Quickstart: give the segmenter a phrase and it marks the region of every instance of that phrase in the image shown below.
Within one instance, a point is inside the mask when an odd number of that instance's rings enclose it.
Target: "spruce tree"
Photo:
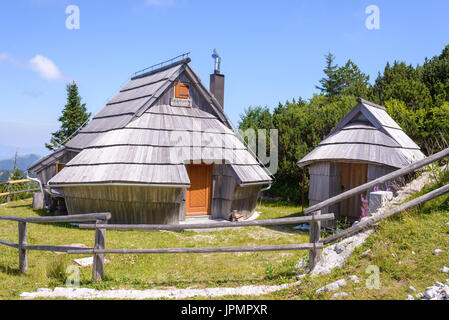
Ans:
[[[86,125],[91,114],[87,112],[86,105],[81,103],[81,97],[79,96],[78,87],[75,82],[73,82],[67,85],[67,104],[65,105],[61,115],[58,120],[61,122],[61,126],[59,130],[53,133],[50,142],[45,144],[46,148],[53,151],[58,149],[61,146],[81,127]]]
[[[338,90],[339,84],[337,80],[337,74],[336,74],[338,66],[336,64],[334,65],[335,56],[330,52],[325,56],[326,62],[326,66],[323,71],[326,76],[322,78],[319,82],[320,82],[321,86],[316,86],[321,92],[327,96],[334,96],[338,94]]]

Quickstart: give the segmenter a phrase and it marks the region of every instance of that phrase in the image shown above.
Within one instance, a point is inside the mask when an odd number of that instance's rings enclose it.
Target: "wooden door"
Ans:
[[[340,163],[340,176],[341,192],[344,192],[354,188],[367,182],[367,164],[347,163]],[[346,217],[348,221],[352,223],[360,218],[362,212],[361,209],[362,204],[361,199],[361,195],[357,195],[347,199],[340,202],[339,207],[339,216],[343,219]],[[366,197],[366,193],[363,193],[365,199]]]
[[[212,165],[188,165],[187,169],[191,184],[190,188],[186,191],[186,216],[190,216],[209,215],[211,211],[211,206],[212,172]]]

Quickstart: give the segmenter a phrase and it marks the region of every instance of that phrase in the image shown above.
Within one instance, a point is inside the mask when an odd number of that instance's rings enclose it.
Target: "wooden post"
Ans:
[[[19,221],[18,224],[19,242],[18,240],[19,249],[18,247],[19,253],[19,268],[21,272],[26,273],[27,271],[28,264],[27,257],[27,250],[23,247],[27,245],[27,229],[26,222],[22,221]]]
[[[11,202],[10,201],[10,184],[8,180],[7,185],[7,194],[8,192],[7,199],[7,203]]]
[[[98,254],[94,253],[93,260],[92,280],[95,281],[104,280],[104,254]],[[106,233],[106,229],[96,229],[95,236],[95,245],[94,249],[98,249],[102,250],[105,249]],[[96,224],[103,224],[107,222],[107,220],[96,220]]]
[[[316,244],[320,239],[321,222],[316,220],[311,222],[310,221],[309,238],[309,243],[314,244]],[[313,270],[320,258],[321,252],[321,250],[314,247],[314,248],[309,250],[309,262],[310,270]],[[317,217],[321,214],[320,210],[313,213],[313,217]]]

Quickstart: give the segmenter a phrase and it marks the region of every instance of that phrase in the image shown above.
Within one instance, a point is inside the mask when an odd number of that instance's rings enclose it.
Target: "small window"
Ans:
[[[56,163],[56,173],[59,173],[66,165],[65,163]]]
[[[184,99],[189,99],[189,84],[185,83],[177,82],[175,84],[175,98]]]

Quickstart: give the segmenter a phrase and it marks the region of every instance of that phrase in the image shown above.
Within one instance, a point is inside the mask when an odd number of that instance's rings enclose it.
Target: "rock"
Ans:
[[[363,252],[362,253],[362,254],[360,255],[365,256],[371,253],[371,249],[369,249]]]
[[[344,243],[340,242],[341,243],[337,243],[335,246],[334,251],[338,254],[342,253],[344,251],[345,247]]]
[[[441,269],[439,270],[444,273],[449,273],[449,268],[445,266]]]
[[[436,282],[434,286],[441,288],[443,288],[445,285],[439,282]]]
[[[415,295],[416,299],[420,299],[424,298],[424,293],[419,293]]]
[[[445,286],[442,290],[444,297],[449,300],[449,286]]]
[[[404,300],[414,300],[414,297],[412,295],[408,295],[406,299]]]
[[[443,252],[443,250],[439,249],[435,249],[433,252],[434,255],[437,255]]]
[[[327,285],[316,290],[316,294],[318,294],[322,292],[336,291],[347,284],[345,279],[341,279]]]
[[[322,255],[320,260],[310,274],[313,276],[331,273],[331,270],[335,268],[339,268],[343,267],[345,262],[353,252],[355,248],[361,246],[369,235],[374,231],[370,229],[345,239],[336,244],[327,247],[322,251]]]
[[[94,265],[93,264],[93,257],[88,257],[86,258],[82,258],[73,260],[75,263],[82,267],[86,267]],[[104,262],[107,263],[110,261],[105,258]]]
[[[449,226],[449,222],[448,222],[444,225]]]
[[[336,293],[332,295],[331,299],[337,299],[346,297],[349,295],[345,292],[339,292],[341,293]]]
[[[408,289],[409,292],[416,292],[417,290],[412,286],[411,285]]]
[[[359,282],[359,278],[355,275],[352,275],[348,277],[348,280],[354,282],[352,283],[357,283]]]
[[[431,299],[435,298],[437,295],[437,290],[435,290],[435,289],[431,287],[432,288],[430,288],[424,292],[424,296],[425,298],[430,300]]]

